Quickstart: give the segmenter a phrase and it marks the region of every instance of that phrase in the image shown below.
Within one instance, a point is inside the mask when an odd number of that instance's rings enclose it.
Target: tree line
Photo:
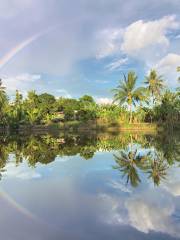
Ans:
[[[97,104],[93,97],[88,95],[84,95],[78,99],[61,97],[57,98],[48,93],[37,94],[35,91],[29,91],[26,98],[17,90],[13,101],[9,100],[6,90],[3,86],[2,80],[0,80],[0,122],[1,126],[17,126],[27,124],[33,125],[36,124],[49,124],[57,122],[63,122],[74,121],[85,122],[89,120],[96,120],[98,119],[109,122],[114,121],[118,121],[122,123],[127,123],[158,122],[173,126],[179,122],[180,118],[180,88],[178,88],[174,91],[168,89],[162,76],[158,75],[157,70],[151,70],[148,76],[146,76],[142,85],[139,87],[137,82],[138,76],[134,71],[129,71],[128,73],[123,75],[123,79],[120,80],[118,86],[112,90],[113,94],[113,102],[110,104]],[[176,71],[180,71],[178,67]]]

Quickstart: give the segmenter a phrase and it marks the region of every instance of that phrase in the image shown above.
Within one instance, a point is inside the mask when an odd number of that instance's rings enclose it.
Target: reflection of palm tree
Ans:
[[[127,184],[130,180],[131,185],[134,187],[138,186],[138,185],[141,181],[138,174],[137,169],[138,166],[139,168],[141,164],[142,166],[145,159],[145,157],[137,153],[137,149],[133,150],[133,151],[128,149],[127,151],[125,150],[120,151],[118,155],[114,154],[115,160],[117,164],[117,166],[114,166],[114,169],[117,169],[124,173],[123,176],[127,176]]]
[[[150,165],[150,169],[147,171],[149,174],[149,178],[153,178],[152,179],[154,183],[154,184],[158,186],[159,185],[161,180],[164,179],[165,179],[167,173],[166,172],[167,168],[168,169],[167,163],[164,162],[164,157],[162,153],[158,153],[156,152],[152,160]]]

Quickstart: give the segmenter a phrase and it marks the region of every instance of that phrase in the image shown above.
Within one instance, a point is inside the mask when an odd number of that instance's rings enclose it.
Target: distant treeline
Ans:
[[[45,124],[50,124],[58,122],[62,123],[72,121],[85,122],[89,120],[95,120],[99,119],[105,122],[134,123],[150,122],[151,123],[155,122],[167,124],[169,126],[173,126],[178,124],[180,119],[180,88],[177,88],[176,91],[172,91],[166,87],[162,76],[159,76],[155,70],[151,70],[148,76],[146,77],[142,86],[136,87],[138,77],[137,77],[136,73],[131,71],[120,80],[119,84],[116,88],[112,90],[113,96],[113,102],[110,104],[97,104],[93,97],[88,95],[85,95],[78,99],[59,97],[58,99],[49,93],[38,94],[34,91],[29,91],[25,99],[17,89],[14,101],[9,101],[6,90],[3,86],[2,81],[0,81],[0,122],[1,126],[15,126],[30,124],[28,125]]]

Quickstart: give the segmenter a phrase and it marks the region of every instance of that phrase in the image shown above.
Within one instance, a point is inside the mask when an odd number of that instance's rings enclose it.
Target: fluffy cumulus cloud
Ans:
[[[110,55],[117,54],[120,50],[121,46],[121,42],[123,35],[123,29],[119,28],[114,29],[114,28],[110,29],[105,29],[101,31],[97,34],[97,53],[96,57],[98,58],[102,58],[106,57]]]
[[[128,65],[128,59],[134,59],[143,63],[146,69],[152,68],[156,68],[166,79],[169,86],[173,87],[177,87],[177,74],[176,69],[180,62],[179,55],[171,53],[170,50],[176,48],[178,53],[180,49],[174,46],[172,42],[177,40],[179,35],[175,32],[180,30],[180,22],[176,15],[168,15],[161,18],[154,20],[139,20],[134,22],[123,28],[121,27],[114,29],[106,29],[99,33],[99,39],[101,39],[101,47],[99,55],[100,58],[105,58],[114,56],[116,60],[113,60],[104,67],[111,71],[123,69],[124,65]]]
[[[180,55],[173,53],[169,53],[158,62],[156,63],[155,67],[162,75],[166,76],[167,82],[168,85],[172,86],[176,86],[178,82],[177,80],[179,75],[177,71],[177,68],[180,64]]]
[[[123,39],[122,50],[128,54],[130,55],[133,54],[137,54],[140,50],[148,47],[154,45],[161,45],[166,48],[169,44],[169,40],[167,36],[168,31],[172,29],[176,29],[179,27],[179,23],[176,21],[175,16],[166,16],[161,19],[153,21],[146,21],[140,20],[133,23],[126,28],[125,31]]]

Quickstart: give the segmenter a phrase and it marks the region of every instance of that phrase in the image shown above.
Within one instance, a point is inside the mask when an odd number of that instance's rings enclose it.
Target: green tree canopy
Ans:
[[[133,104],[135,106],[137,102],[140,102],[144,95],[145,91],[146,90],[142,87],[140,87],[136,88],[137,76],[135,72],[131,71],[130,71],[127,76],[125,74],[123,80],[120,80],[120,82],[118,86],[114,89],[113,88],[114,96],[114,102],[118,102],[121,106],[125,104],[128,104],[130,112],[130,122],[132,122],[132,108]]]

